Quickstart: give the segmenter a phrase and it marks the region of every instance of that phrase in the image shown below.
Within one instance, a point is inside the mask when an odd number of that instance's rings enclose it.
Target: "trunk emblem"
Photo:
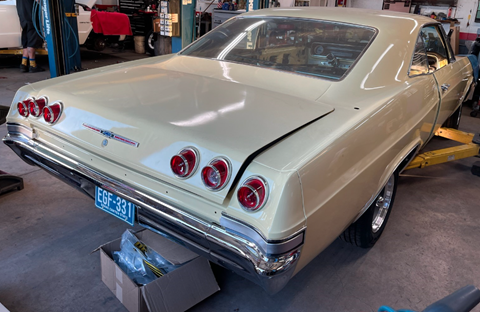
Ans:
[[[85,123],[82,123],[84,127],[104,136],[111,139],[127,144],[131,146],[138,147],[139,143],[130,139],[127,138],[119,135],[107,130],[101,129]],[[103,146],[105,146],[109,143],[105,139],[102,143]]]

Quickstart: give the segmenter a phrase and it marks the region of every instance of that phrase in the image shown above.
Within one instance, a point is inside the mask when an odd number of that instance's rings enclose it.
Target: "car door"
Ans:
[[[424,145],[426,144],[433,134],[435,122],[439,111],[440,101],[437,83],[433,74],[429,69],[425,45],[422,37],[420,34],[417,38],[412,56],[408,74],[409,75],[408,88],[406,92],[408,99],[405,103],[406,107],[409,111],[418,111],[418,115],[419,120],[414,121],[419,123],[420,129],[419,135]]]
[[[432,72],[438,86],[440,101],[440,105],[435,124],[434,132],[436,131],[454,111],[458,108],[461,103],[467,82],[461,73],[462,69],[460,62],[456,62],[455,58],[451,52],[451,47],[449,50],[449,44],[445,37],[443,32],[438,25],[432,24],[423,27],[420,33],[425,45],[429,67],[429,71]]]

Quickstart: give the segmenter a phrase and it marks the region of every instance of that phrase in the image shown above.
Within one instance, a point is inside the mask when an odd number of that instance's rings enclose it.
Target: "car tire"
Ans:
[[[458,129],[462,115],[462,110],[463,104],[461,104],[457,110],[446,120],[442,126],[442,127],[454,129]]]
[[[105,38],[102,36],[94,39],[93,45],[93,49],[96,51],[100,52],[104,50],[106,46]]]
[[[147,34],[145,38],[145,51],[151,55],[152,56],[156,55],[155,54],[155,36],[153,30],[150,30]]]
[[[379,239],[385,228],[393,206],[397,187],[398,174],[396,171],[389,179],[387,183],[370,206],[360,218],[352,224],[342,233],[341,238],[345,241],[359,247],[366,248],[372,247]]]

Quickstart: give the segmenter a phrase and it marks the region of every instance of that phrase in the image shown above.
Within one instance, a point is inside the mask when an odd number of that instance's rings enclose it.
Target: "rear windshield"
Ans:
[[[206,58],[264,67],[331,79],[338,80],[344,77],[348,71],[362,55],[376,34],[374,29],[362,26],[321,20],[271,17],[237,17],[219,26],[201,38],[180,53],[184,55]]]

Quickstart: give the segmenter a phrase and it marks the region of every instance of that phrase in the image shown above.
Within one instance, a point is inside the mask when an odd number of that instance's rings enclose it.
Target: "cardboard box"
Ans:
[[[160,32],[160,19],[161,18],[157,17],[153,19],[153,32],[158,33]]]
[[[453,29],[453,32],[450,38],[450,42],[453,50],[453,52],[455,55],[459,54],[459,44],[460,40],[459,38],[460,30],[460,26],[451,26],[450,29]]]
[[[120,268],[113,260],[112,256],[114,251],[120,250],[121,238],[110,242],[99,247],[101,266],[102,280],[130,312],[164,312],[185,311],[219,290],[219,287],[211,270],[209,262],[206,258],[201,257],[184,247],[148,230],[143,230],[135,233],[138,238],[165,258],[175,265],[182,264],[182,266],[144,286],[137,286]]]

